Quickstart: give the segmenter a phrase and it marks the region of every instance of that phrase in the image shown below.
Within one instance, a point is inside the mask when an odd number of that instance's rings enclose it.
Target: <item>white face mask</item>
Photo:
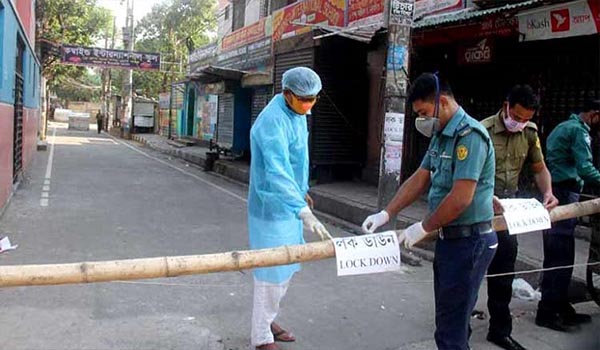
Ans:
[[[418,131],[426,137],[431,138],[435,132],[440,131],[440,122],[439,118],[433,118],[435,117],[430,118],[418,117],[415,121],[415,126]]]
[[[507,130],[514,133],[522,131],[526,126],[528,122],[522,123],[518,122],[511,118],[510,115],[508,105],[506,108],[506,114],[504,119],[504,123]]]

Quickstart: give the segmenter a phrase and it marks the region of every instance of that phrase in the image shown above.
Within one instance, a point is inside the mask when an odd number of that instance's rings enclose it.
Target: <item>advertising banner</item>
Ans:
[[[554,6],[546,7],[518,14],[519,22],[519,31],[524,34],[522,40],[526,41],[543,40],[595,34],[600,32],[600,1],[596,0],[581,0]]]
[[[323,25],[343,27],[345,23],[345,12],[346,4],[345,0],[306,0],[304,1],[295,3],[277,11],[273,15],[273,40],[276,41],[308,32],[313,28],[308,25],[295,25],[295,23]]]

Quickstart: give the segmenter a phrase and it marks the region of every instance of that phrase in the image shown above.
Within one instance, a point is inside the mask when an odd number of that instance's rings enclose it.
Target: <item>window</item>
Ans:
[[[245,0],[233,0],[232,3],[233,7],[232,30],[232,31],[236,31],[236,30],[241,28],[244,26],[245,16]]]

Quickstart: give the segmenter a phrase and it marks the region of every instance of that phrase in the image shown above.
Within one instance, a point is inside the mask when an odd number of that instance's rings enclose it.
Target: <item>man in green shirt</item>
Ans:
[[[543,196],[543,205],[550,210],[558,204],[558,200],[554,196],[552,191],[550,174],[544,162],[536,125],[530,121],[534,116],[539,105],[538,99],[531,88],[527,85],[521,86],[517,85],[511,91],[499,112],[480,122],[488,131],[494,145],[496,162],[495,183],[494,190],[495,196],[502,198],[513,198],[517,196],[519,176],[526,163],[531,167],[538,188]],[[512,289],[513,275],[488,278],[488,308],[490,316],[489,332],[487,338],[491,342],[506,350],[523,350],[526,349],[511,337],[512,329],[512,320],[509,307],[512,296]],[[501,274],[514,272],[518,246],[517,237],[513,235],[509,235],[508,231],[499,231],[497,251],[488,269],[488,274]]]
[[[600,171],[593,166],[592,159],[590,129],[600,125],[600,100],[589,100],[584,103],[584,107],[581,113],[571,115],[569,119],[561,123],[552,131],[547,140],[548,167],[551,173],[553,190],[562,205],[578,202],[584,182],[594,186],[600,186]],[[589,315],[576,313],[568,299],[568,288],[573,270],[572,266],[571,268],[547,271],[543,273],[541,285],[542,298],[539,304],[536,319],[536,325],[560,331],[567,332],[576,331],[581,323],[592,322]],[[574,231],[576,224],[576,219],[570,219],[554,223],[551,229],[544,232],[544,268],[550,268],[573,265],[575,252],[574,247]]]

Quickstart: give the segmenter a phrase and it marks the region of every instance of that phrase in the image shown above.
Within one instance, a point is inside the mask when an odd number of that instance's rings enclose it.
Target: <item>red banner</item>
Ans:
[[[377,15],[382,14],[384,10],[384,2],[380,0],[348,0],[348,25],[350,26],[358,22],[370,17]]]
[[[481,38],[492,36],[501,37],[506,37],[514,35],[518,35],[518,19],[514,17],[505,18],[500,15],[496,15],[485,18],[480,22],[456,26],[454,25],[447,28],[425,28],[414,31],[412,41],[415,46],[429,46],[450,43],[462,40]]]
[[[257,41],[271,35],[271,16],[262,18],[257,22],[239,29],[223,38],[221,45],[221,50],[226,51]]]
[[[295,22],[306,24],[325,24],[331,26],[335,26],[344,27],[345,0],[305,0],[288,6],[278,11],[273,14],[273,39],[274,41],[308,32],[313,28],[309,26],[291,24]]]

